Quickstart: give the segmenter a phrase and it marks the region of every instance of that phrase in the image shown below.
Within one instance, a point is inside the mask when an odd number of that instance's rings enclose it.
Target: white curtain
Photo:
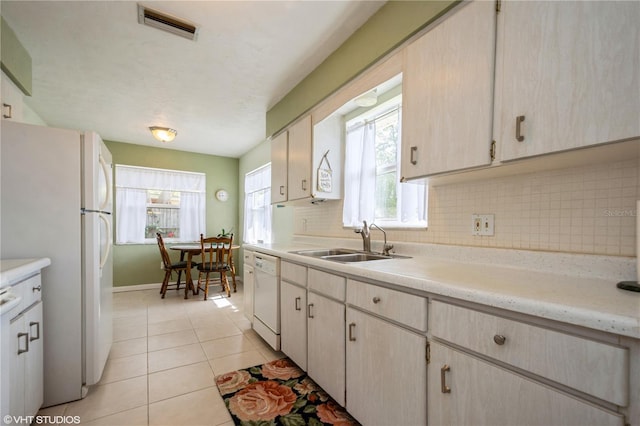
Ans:
[[[245,175],[245,188],[244,221],[243,238],[244,242],[253,243],[263,242],[268,244],[272,239],[271,225],[272,219],[271,192],[271,166],[270,164],[253,171]]]
[[[205,229],[205,218],[202,212],[206,210],[205,201],[205,193],[201,192],[181,192],[180,197],[180,218],[179,222],[180,232],[180,240],[185,241],[196,241],[200,240],[200,234],[203,234]]]
[[[116,243],[122,244],[129,243],[145,243],[145,230],[147,223],[147,190],[156,190],[180,192],[180,218],[179,222],[180,232],[180,241],[195,241],[200,239],[200,234],[205,233],[206,193],[206,176],[202,173],[198,173],[128,166],[116,165]]]
[[[345,162],[343,222],[344,226],[354,227],[361,226],[364,220],[373,224],[375,211],[376,164],[375,153],[375,122],[369,122],[348,131],[345,150]]]
[[[141,244],[145,242],[145,238],[147,194],[146,190],[134,188],[118,188],[116,192],[116,244],[131,243],[136,243]]]

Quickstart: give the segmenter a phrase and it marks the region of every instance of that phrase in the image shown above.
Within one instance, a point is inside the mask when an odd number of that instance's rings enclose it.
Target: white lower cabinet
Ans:
[[[305,372],[307,369],[307,317],[306,319],[307,293],[306,288],[300,287],[292,284],[286,281],[282,280],[280,297],[281,309],[281,351],[283,352]]]
[[[503,317],[504,313],[485,312],[432,299],[429,314],[430,333],[433,339],[430,343],[430,362],[428,368],[428,408],[429,424],[446,425],[625,425],[623,408],[629,405],[630,354],[628,348],[587,337],[572,334],[570,329],[557,330],[544,326],[527,323],[524,319]]]
[[[309,291],[307,308],[308,328],[308,375],[340,405],[345,406],[345,304]]]
[[[13,416],[35,416],[43,403],[43,327],[43,317],[42,302],[39,301],[10,321],[11,355],[10,409],[9,413]]]
[[[243,277],[244,311],[245,317],[253,324],[254,304],[254,252],[245,251],[244,255],[243,270]]]
[[[598,425],[623,426],[625,422],[623,416],[564,393],[503,368],[442,344],[431,341],[430,346],[430,361],[428,375],[428,390],[429,400],[428,425],[494,425]]]
[[[346,407],[349,413],[364,425],[425,425],[427,420],[426,355],[426,341],[425,337],[373,316],[348,307],[347,312],[347,323],[346,374],[347,394]]]

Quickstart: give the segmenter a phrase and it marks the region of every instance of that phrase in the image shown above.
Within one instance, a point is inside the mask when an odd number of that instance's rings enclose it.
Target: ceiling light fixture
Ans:
[[[377,102],[377,96],[376,89],[374,89],[362,95],[354,100],[355,104],[361,107],[369,107],[375,105]]]
[[[177,130],[165,127],[151,126],[149,129],[156,140],[163,142],[170,142],[174,140],[177,134]]]

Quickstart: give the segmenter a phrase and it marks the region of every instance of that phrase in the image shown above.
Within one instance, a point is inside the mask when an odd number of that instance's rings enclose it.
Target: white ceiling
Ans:
[[[384,1],[141,1],[144,5],[195,23],[200,28],[195,42],[138,23],[136,1],[1,1],[0,11],[33,59],[33,96],[25,101],[49,126],[93,130],[107,140],[233,157],[238,157],[265,139],[265,113],[343,42],[383,5]],[[178,136],[171,144],[161,144],[155,141],[147,129],[154,125],[176,128]]]

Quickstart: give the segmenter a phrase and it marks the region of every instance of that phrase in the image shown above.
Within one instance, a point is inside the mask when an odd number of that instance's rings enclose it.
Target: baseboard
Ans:
[[[112,293],[120,292],[137,291],[155,289],[159,290],[162,284],[163,283],[150,283],[148,284],[141,284],[137,285],[123,286],[113,287]]]
[[[113,287],[112,293],[122,292],[135,291],[150,290],[155,289],[160,290],[162,283],[151,283],[147,284],[141,284],[137,285],[123,286]],[[237,284],[242,284],[242,279],[237,279]],[[215,280],[211,280],[212,282],[219,281],[219,279]],[[180,284],[184,286],[184,283]]]

